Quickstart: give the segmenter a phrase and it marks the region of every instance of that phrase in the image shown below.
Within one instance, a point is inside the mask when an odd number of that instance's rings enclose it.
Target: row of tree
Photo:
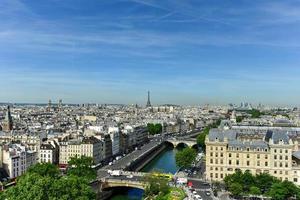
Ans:
[[[148,131],[150,134],[151,135],[159,134],[162,133],[162,126],[163,125],[159,124],[148,123],[147,126]]]
[[[238,169],[234,174],[226,176],[224,179],[225,187],[230,191],[232,195],[238,198],[242,196],[247,196],[252,195],[257,196],[261,195],[270,197],[275,200],[284,200],[288,199],[292,197],[300,200],[300,188],[291,182],[287,181],[282,181],[266,173],[259,174],[255,176],[248,171],[243,172]]]
[[[68,200],[72,199],[81,200],[85,200],[96,199],[96,195],[92,189],[89,183],[96,178],[96,171],[92,167],[93,162],[92,158],[84,156],[80,158],[75,157],[70,160],[69,165],[70,167],[67,172],[67,175],[62,175],[57,166],[49,163],[41,163],[37,164],[32,167],[23,175],[16,180],[16,186],[11,187],[6,190],[0,194],[0,199],[11,200],[33,200],[31,199],[40,200]]]
[[[175,156],[176,165],[181,168],[181,167],[186,168],[192,167],[191,166],[194,161],[195,161],[197,154],[196,150],[192,148],[188,147],[187,147],[182,150],[177,152]]]

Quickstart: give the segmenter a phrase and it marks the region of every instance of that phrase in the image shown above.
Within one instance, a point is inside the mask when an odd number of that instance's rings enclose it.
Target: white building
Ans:
[[[120,151],[120,137],[119,128],[117,127],[109,127],[108,132],[111,138],[112,144],[112,155],[117,155]]]
[[[43,163],[44,162],[52,163],[53,164],[57,164],[58,162],[58,155],[59,151],[58,146],[55,142],[56,141],[53,141],[49,142],[41,144],[39,154],[39,162]]]
[[[36,163],[36,152],[28,151],[27,152],[26,147],[20,144],[9,144],[7,145],[3,145],[2,148],[2,165],[11,178],[15,178],[25,173],[27,169],[31,166]]]

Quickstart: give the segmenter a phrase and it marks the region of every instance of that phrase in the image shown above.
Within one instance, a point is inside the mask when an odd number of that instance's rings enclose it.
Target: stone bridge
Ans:
[[[102,182],[101,187],[102,191],[103,190],[116,187],[127,187],[136,188],[144,190],[147,184],[140,179],[138,179],[132,178],[132,180],[126,179],[121,179],[112,178],[114,179],[107,178]]]
[[[173,144],[174,147],[178,146],[179,144],[183,144],[189,146],[187,147],[192,147],[196,145],[197,145],[197,143],[196,139],[191,139],[193,138],[187,139],[183,139],[172,138],[168,139],[165,141],[170,143]]]

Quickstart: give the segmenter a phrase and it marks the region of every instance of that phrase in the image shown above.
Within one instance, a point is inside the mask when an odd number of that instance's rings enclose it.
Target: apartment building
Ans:
[[[248,170],[253,174],[267,173],[278,178],[278,179],[291,181],[300,186],[300,166],[300,151],[298,151],[298,142],[296,138],[289,136],[288,132],[277,130],[268,130],[263,133],[255,134],[255,132],[238,132],[237,130],[229,129],[226,130],[222,129],[211,129],[205,141],[206,147],[206,179],[209,181],[222,181],[225,177],[227,175],[234,173],[237,169],[244,171]]]
[[[68,163],[68,162],[71,158],[76,156],[78,157],[85,156],[92,157],[95,165],[99,164],[102,160],[103,159],[102,157],[103,153],[102,152],[104,148],[104,145],[102,141],[93,136],[89,137],[84,137],[76,139],[73,139],[65,141],[60,142],[59,151],[60,151],[59,158],[59,163],[61,167],[65,167]]]

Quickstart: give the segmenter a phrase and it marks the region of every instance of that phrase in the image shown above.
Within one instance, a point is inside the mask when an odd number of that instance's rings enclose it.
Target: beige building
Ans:
[[[60,150],[59,157],[59,163],[61,166],[69,164],[68,163],[68,162],[71,158],[76,156],[80,157],[81,156],[85,156],[92,157],[95,165],[99,164],[102,160],[102,152],[104,147],[102,141],[93,136],[91,137],[85,137],[77,139],[68,140],[60,143],[59,150]]]
[[[206,145],[206,179],[209,181],[222,181],[225,176],[233,173],[238,169],[244,171],[249,170],[252,174],[267,173],[281,180],[287,180],[293,182],[298,185],[300,185],[300,151],[298,151],[298,144],[297,140],[292,140],[288,133],[283,131],[267,131],[263,134],[258,135],[248,132],[240,132],[231,129],[227,130],[215,129],[211,129],[210,132],[205,141]]]

